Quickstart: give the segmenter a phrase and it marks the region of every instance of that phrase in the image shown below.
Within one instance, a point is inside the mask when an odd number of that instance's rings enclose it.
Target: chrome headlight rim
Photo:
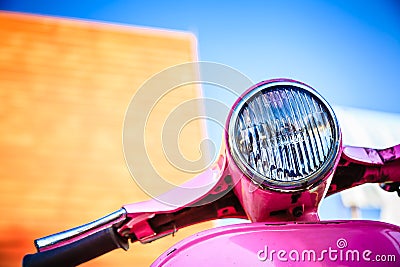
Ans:
[[[341,130],[336,116],[332,108],[326,100],[313,88],[303,83],[289,79],[275,79],[273,80],[267,80],[256,84],[250,88],[236,101],[228,118],[227,123],[227,140],[228,152],[238,167],[245,175],[248,178],[263,189],[270,189],[276,191],[285,192],[302,191],[310,188],[326,180],[338,161],[340,155],[341,145]],[[333,139],[330,151],[326,159],[318,169],[312,173],[296,181],[279,181],[263,175],[256,171],[245,161],[241,159],[241,153],[236,145],[233,137],[237,120],[240,113],[244,105],[261,91],[270,91],[275,90],[280,87],[286,88],[290,87],[306,91],[309,94],[324,106],[328,114],[329,121],[332,126],[333,135]]]

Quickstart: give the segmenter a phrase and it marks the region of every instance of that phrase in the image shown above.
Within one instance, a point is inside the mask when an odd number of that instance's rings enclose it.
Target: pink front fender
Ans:
[[[208,230],[194,235],[180,242],[168,250],[155,261],[152,266],[271,266],[400,266],[400,227],[380,222],[368,221],[328,221],[315,223],[276,223],[272,224],[258,223],[232,225]]]

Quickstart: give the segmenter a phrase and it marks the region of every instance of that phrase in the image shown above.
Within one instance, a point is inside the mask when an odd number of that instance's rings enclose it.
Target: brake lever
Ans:
[[[93,234],[107,228],[109,228],[117,226],[126,219],[127,214],[126,210],[122,208],[110,214],[92,222],[58,233],[54,234],[41,238],[35,240],[35,245],[38,251],[41,252],[49,250],[69,244]]]

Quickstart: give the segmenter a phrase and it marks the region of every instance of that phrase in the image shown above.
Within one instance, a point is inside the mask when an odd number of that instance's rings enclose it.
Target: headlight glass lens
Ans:
[[[231,122],[229,126],[229,139],[231,151],[239,166],[245,173],[258,183],[280,188],[289,188],[300,187],[308,183],[315,178],[315,174],[321,171],[327,163],[333,159],[338,146],[338,126],[332,110],[322,98],[311,90],[293,85],[283,84],[252,91],[243,97],[237,106],[231,118]]]

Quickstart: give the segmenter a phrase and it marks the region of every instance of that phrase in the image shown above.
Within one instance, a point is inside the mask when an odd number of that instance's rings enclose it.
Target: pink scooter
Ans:
[[[380,183],[383,190],[400,193],[400,145],[382,150],[342,146],[340,128],[332,108],[314,89],[303,83],[286,79],[279,79],[261,82],[248,89],[235,103],[230,113],[226,124],[225,141],[226,149],[213,166],[181,187],[176,188],[154,200],[125,205],[120,210],[88,224],[36,240],[35,243],[38,253],[24,256],[23,266],[75,266],[118,248],[128,250],[128,241],[146,243],[174,233],[180,228],[205,221],[224,218],[240,218],[249,219],[253,222],[214,228],[194,235],[171,247],[154,262],[152,266],[355,266],[400,266],[400,227],[386,223],[371,221],[319,221],[318,208],[323,198],[346,189],[366,183]],[[180,205],[175,206],[167,204],[180,198]]]

